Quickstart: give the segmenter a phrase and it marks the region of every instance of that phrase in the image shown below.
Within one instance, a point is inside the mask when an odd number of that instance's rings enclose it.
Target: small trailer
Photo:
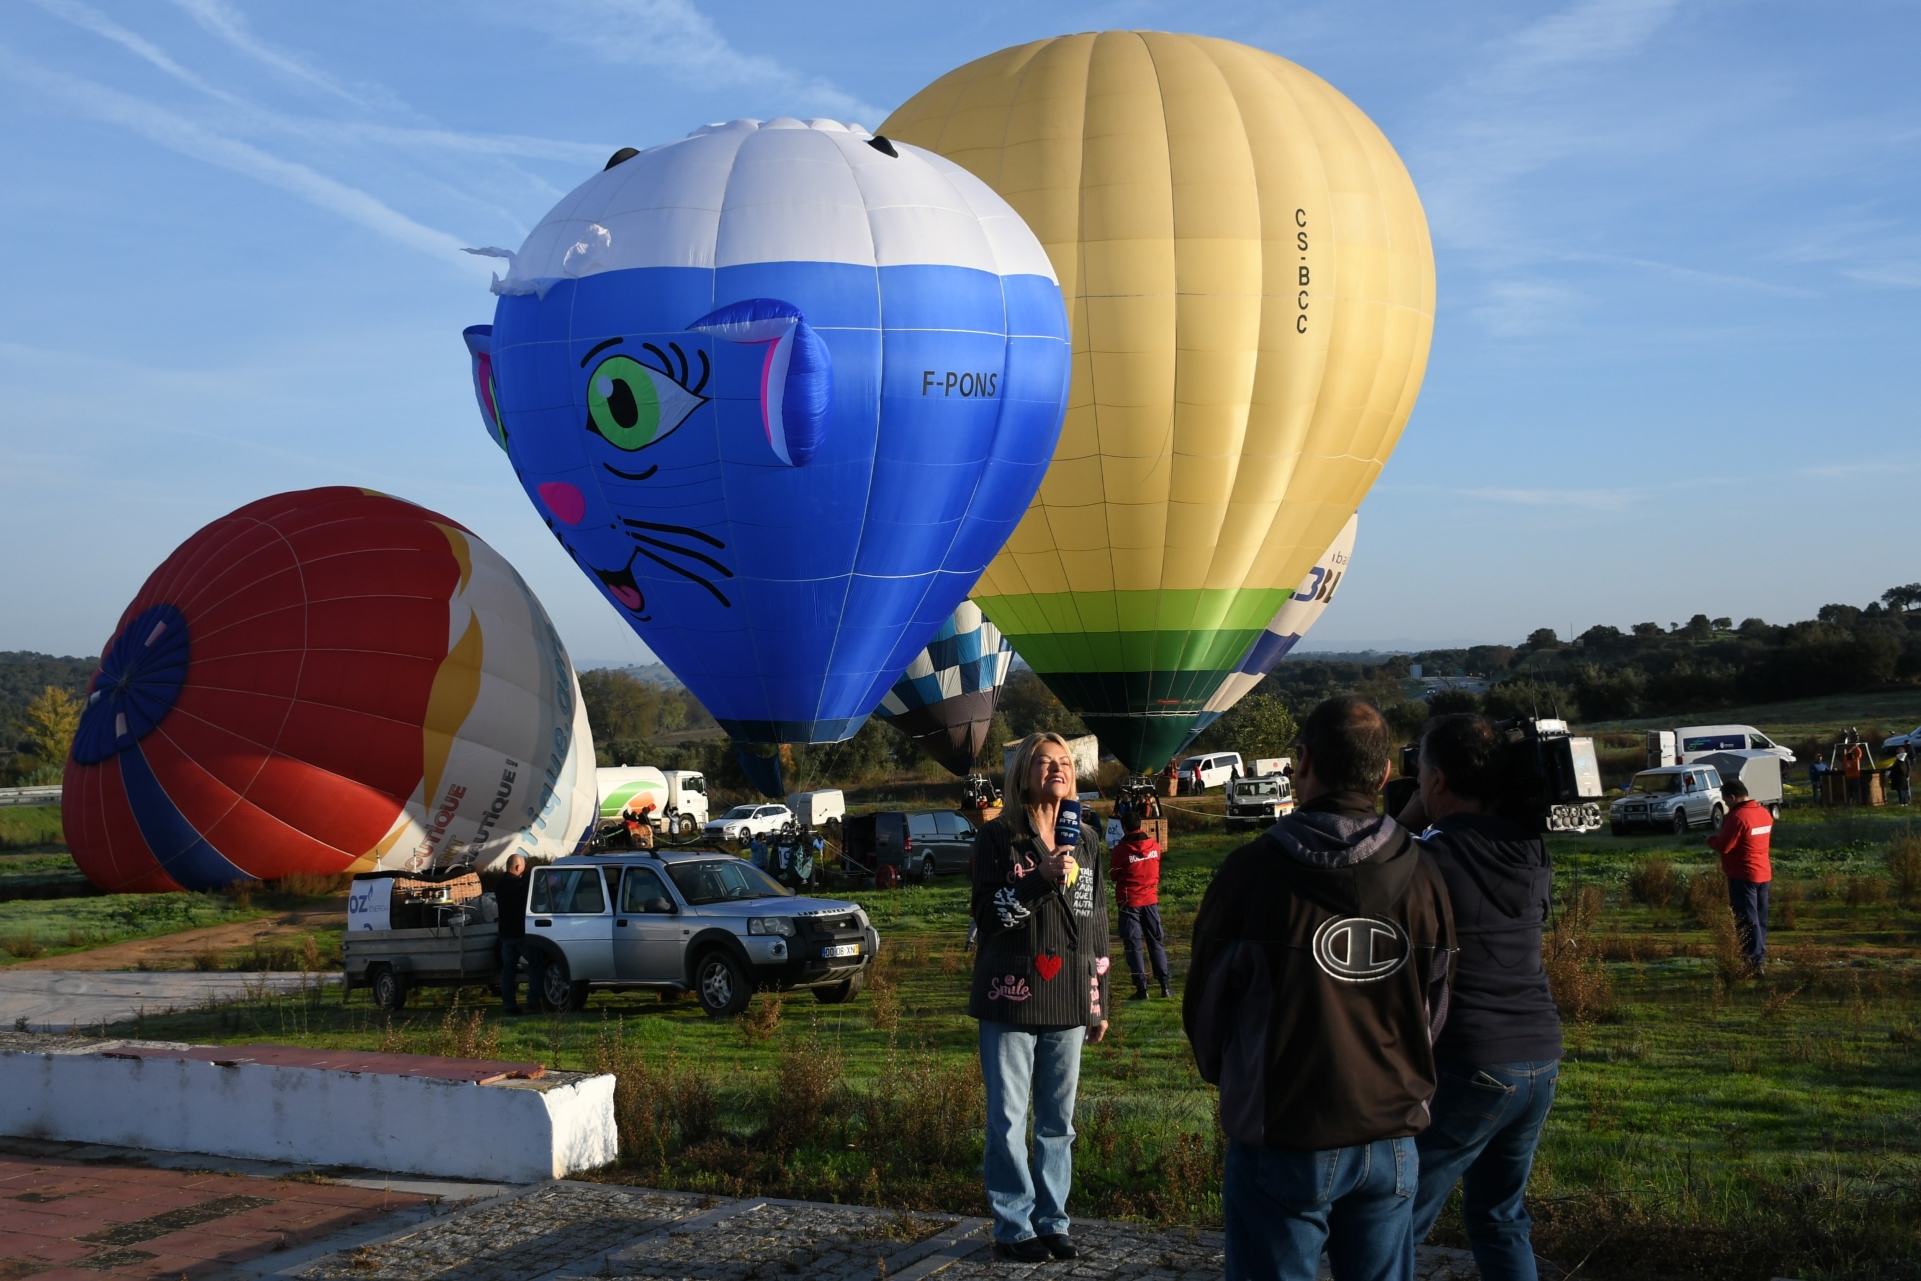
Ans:
[[[343,940],[343,1001],[357,986],[370,989],[377,1005],[390,1012],[403,1008],[413,987],[498,984],[498,929],[492,918],[493,896],[482,894],[478,876],[466,868],[444,872],[417,874],[378,872],[356,874],[349,893],[348,924]]]
[[[473,922],[434,927],[347,932],[343,941],[344,984],[343,999],[356,988],[368,988],[380,1009],[399,1011],[415,987],[497,985],[499,978],[498,928],[494,923]]]

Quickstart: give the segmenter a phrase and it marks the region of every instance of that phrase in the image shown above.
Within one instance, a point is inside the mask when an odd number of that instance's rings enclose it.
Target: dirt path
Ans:
[[[252,950],[256,944],[281,942],[304,934],[343,930],[345,923],[346,897],[320,901],[311,906],[244,921],[177,932],[161,936],[105,945],[86,951],[68,953],[15,964],[7,969],[91,971],[154,969],[160,970],[195,969],[195,955],[211,949],[226,954],[229,959]]]

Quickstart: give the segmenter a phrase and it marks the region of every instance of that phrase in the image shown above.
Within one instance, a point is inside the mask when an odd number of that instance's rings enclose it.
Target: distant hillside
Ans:
[[[82,694],[98,664],[99,659],[67,656],[56,656],[29,651],[0,651],[0,732],[10,734],[12,723],[28,702],[50,685],[66,689],[76,695]]]
[[[621,671],[639,681],[664,689],[678,689],[685,688],[684,682],[674,675],[666,665],[659,663],[632,665],[614,669]]]

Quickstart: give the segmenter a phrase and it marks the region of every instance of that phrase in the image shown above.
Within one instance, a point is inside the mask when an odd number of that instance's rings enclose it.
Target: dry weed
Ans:
[[[1634,900],[1652,907],[1665,907],[1674,904],[1680,889],[1680,879],[1669,862],[1662,859],[1648,859],[1634,864],[1628,879],[1629,893]]]
[[[195,970],[204,972],[217,971],[224,968],[225,958],[222,952],[214,948],[205,948],[193,953],[193,962]]]
[[[1889,872],[1895,894],[1903,904],[1913,905],[1921,898],[1921,834],[1909,832],[1887,843],[1884,859]]]
[[[761,1043],[770,1039],[778,1032],[784,1012],[785,999],[783,995],[769,991],[760,994],[736,1020],[742,1036],[749,1044]]]

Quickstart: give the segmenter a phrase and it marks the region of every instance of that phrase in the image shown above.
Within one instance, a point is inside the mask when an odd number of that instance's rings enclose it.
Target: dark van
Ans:
[[[844,857],[853,865],[876,873],[882,866],[895,868],[902,880],[917,879],[923,884],[931,884],[937,874],[965,873],[970,870],[975,828],[961,814],[953,812],[906,812],[892,811],[848,816],[843,820]]]

